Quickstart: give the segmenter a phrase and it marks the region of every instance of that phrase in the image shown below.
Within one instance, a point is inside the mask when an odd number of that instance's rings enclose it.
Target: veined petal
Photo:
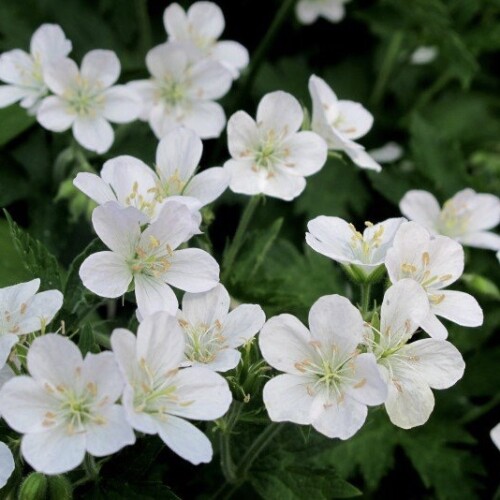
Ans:
[[[119,85],[108,89],[103,93],[104,103],[103,116],[108,120],[115,123],[127,123],[135,120],[139,117],[142,107],[142,103],[138,95],[132,89],[123,85]]]
[[[214,40],[220,36],[224,30],[225,22],[223,13],[220,7],[216,3],[205,1],[198,1],[191,5],[187,12],[188,20],[191,28],[197,35],[202,37],[202,38]]]
[[[252,151],[259,145],[259,132],[256,124],[253,118],[244,111],[236,111],[230,118],[227,125],[228,147],[231,156],[236,159],[253,159],[253,155]]]
[[[11,352],[13,346],[16,345],[19,339],[18,335],[13,334],[9,333],[2,333],[0,336],[0,367],[4,367],[8,359]]]
[[[217,352],[215,359],[206,363],[196,362],[192,362],[192,366],[206,367],[211,370],[218,372],[225,372],[231,370],[236,367],[239,363],[241,359],[241,353],[237,350],[229,348],[225,348]]]
[[[372,127],[373,123],[373,116],[359,103],[348,100],[338,100],[338,106],[340,118],[337,128],[344,136],[352,140],[355,140],[362,137],[367,134]]]
[[[109,185],[98,175],[87,172],[79,172],[73,181],[73,184],[81,191],[98,204],[103,204],[109,201],[116,201],[116,197]]]
[[[217,284],[213,289],[203,293],[185,293],[182,300],[182,316],[193,325],[198,323],[202,323],[208,325],[212,325],[217,321],[224,323],[229,312],[230,298],[228,292],[222,284]]]
[[[114,139],[114,133],[112,128],[108,121],[103,116],[96,116],[94,119],[77,117],[73,123],[72,129],[75,139],[83,146],[90,151],[94,151],[100,154],[104,153],[110,149]]]
[[[233,80],[231,72],[222,64],[216,61],[207,59],[203,59],[193,65],[190,71],[190,85],[187,91],[188,96],[197,100],[214,100],[222,98],[229,90]]]
[[[196,101],[191,104],[191,106],[182,122],[183,125],[197,133],[201,139],[208,139],[220,137],[226,123],[226,118],[225,113],[221,105],[215,102],[209,101]]]
[[[379,172],[382,170],[382,167],[366,152],[364,148],[354,143],[356,147],[344,147],[343,150],[356,165],[362,168],[372,170]]]
[[[251,195],[263,193],[266,188],[268,174],[263,170],[255,170],[253,160],[227,160],[223,167],[229,174],[230,178],[229,185],[230,190],[236,193]]]
[[[0,88],[0,108],[3,108],[9,106],[14,103],[26,97],[27,93],[25,89],[12,85],[2,85]]]
[[[262,98],[258,106],[256,120],[259,127],[263,127],[266,130],[274,130],[279,136],[286,137],[298,131],[302,124],[303,118],[303,113],[302,108],[297,99],[290,94],[282,91],[276,91],[267,94]]]
[[[126,382],[133,383],[137,370],[136,347],[136,336],[128,330],[122,328],[118,328],[113,330],[111,337],[111,342],[112,350],[115,355],[115,358]]]
[[[448,337],[448,332],[445,326],[438,319],[431,309],[426,317],[421,321],[420,325],[423,330],[430,336],[436,339],[443,340]]]
[[[43,24],[35,31],[31,39],[30,46],[30,51],[33,56],[44,64],[55,61],[68,55],[72,49],[72,45],[71,41],[67,39],[61,27],[56,24]]]
[[[366,228],[363,233],[364,240],[370,240],[374,239],[377,241],[376,246],[371,259],[373,263],[382,264],[384,263],[388,249],[392,247],[395,235],[401,224],[407,220],[403,218],[391,218]]]
[[[129,82],[125,85],[129,88],[140,98],[141,103],[141,107],[139,115],[139,119],[144,121],[148,121],[151,111],[155,103],[156,97],[156,87],[152,80],[140,80],[136,81]]]
[[[189,38],[189,28],[187,16],[183,8],[178,3],[173,3],[168,5],[164,12],[163,17],[164,27],[170,39],[177,40],[184,40]]]
[[[492,232],[484,231],[468,233],[464,235],[456,237],[455,239],[464,245],[474,247],[487,249],[496,251],[500,251],[500,236]]]
[[[21,316],[22,320],[18,323],[19,329],[18,334],[26,334],[36,331],[49,324],[61,308],[63,301],[63,294],[57,290],[48,290],[36,294],[28,304],[25,313]]]
[[[247,342],[255,336],[262,328],[266,320],[265,314],[260,305],[252,304],[242,304],[230,312],[223,324],[223,335],[226,339],[228,345],[233,348],[239,347]]]
[[[162,311],[175,315],[178,308],[178,303],[177,298],[171,287],[159,279],[143,274],[136,274],[134,277],[136,298],[139,311],[143,317]]]
[[[468,232],[478,232],[493,228],[500,223],[500,198],[494,195],[483,193],[475,193],[473,190],[467,189],[456,194],[451,201],[457,200],[460,208],[462,198],[469,215],[467,222],[467,228]]]
[[[56,132],[62,132],[68,130],[73,124],[75,119],[75,115],[69,112],[66,102],[61,98],[57,96],[50,96],[45,98],[44,98],[37,112],[37,121],[46,129]]]
[[[327,159],[327,145],[323,138],[313,132],[307,131],[303,131],[295,134],[287,139],[283,145],[287,153],[283,168],[289,175],[309,176],[319,171],[324,165]]]
[[[440,212],[440,207],[438,202],[432,194],[426,191],[420,190],[409,190],[400,201],[399,207],[403,215],[404,215],[409,219],[418,222],[435,233],[437,224],[439,220]]]
[[[46,66],[43,73],[44,81],[52,92],[57,95],[62,95],[73,86],[80,76],[80,73],[77,64],[72,60],[68,58],[63,58],[52,64]]]
[[[124,408],[127,420],[134,429],[147,434],[157,434],[158,432],[157,422],[153,415],[144,412],[140,409],[136,409],[134,405],[134,390],[131,386],[127,384],[124,390],[124,393],[122,397],[122,404]]]
[[[231,71],[233,78],[237,78],[239,75],[239,71],[248,66],[249,60],[249,54],[247,49],[239,43],[235,41],[223,41],[216,43],[212,50],[212,57],[220,62]]]
[[[281,314],[281,315],[270,318],[263,327],[259,336],[259,347],[264,358],[270,365],[278,370],[291,374],[303,376],[303,370],[298,367],[298,363],[311,358],[313,354],[313,347],[309,344],[313,340],[310,333],[304,325],[295,317],[289,314]]]
[[[97,82],[105,88],[109,87],[115,83],[118,79],[121,71],[120,62],[118,58],[114,52],[109,50],[96,49],[89,52],[83,58],[81,66],[81,73],[82,77],[92,82]]]
[[[0,55],[0,80],[17,86],[21,86],[32,83],[31,78],[27,78],[27,76],[32,74],[34,67],[34,62],[31,56],[21,49],[14,49]]]
[[[336,138],[326,137],[319,131],[324,131],[329,133],[332,128],[331,124],[337,120],[339,114],[338,101],[337,96],[328,84],[321,78],[315,75],[311,75],[308,86],[312,101],[313,106],[312,115],[312,129],[323,136],[330,145],[330,140]]]
[[[387,385],[382,377],[378,368],[375,356],[370,353],[364,353],[352,359],[355,382],[346,391],[352,398],[361,403],[372,406],[378,405],[384,403],[387,397]]]
[[[4,487],[12,474],[15,468],[15,464],[14,460],[13,455],[9,447],[4,443],[0,441],[0,488]]]
[[[110,404],[119,399],[123,391],[124,381],[121,375],[114,353],[105,351],[98,354],[88,353],[83,361],[82,378],[86,384],[91,383],[95,387],[96,397],[101,402],[105,400]]]
[[[155,78],[160,80],[168,76],[172,78],[177,78],[183,75],[188,64],[189,56],[185,49],[182,45],[174,44],[168,44],[164,43],[153,48],[147,53],[146,60],[146,64],[149,71]]]
[[[216,200],[227,188],[229,184],[229,173],[221,167],[212,167],[201,172],[193,177],[184,190],[184,194],[195,198],[201,202],[202,206],[204,206]]]
[[[306,182],[305,178],[297,175],[289,175],[280,170],[276,169],[270,174],[264,171],[265,176],[265,182],[263,191],[261,192],[267,195],[273,197],[287,201],[291,201],[300,195],[304,190],[306,186]]]
[[[439,292],[439,303],[433,302],[431,297],[431,310],[433,314],[443,317],[458,324],[463,326],[474,327],[482,325],[483,321],[483,311],[474,297],[464,292],[443,290]]]
[[[454,282],[462,275],[464,267],[464,254],[463,247],[458,243],[452,239],[445,236],[436,236],[430,243],[428,251],[429,261],[429,266],[432,275],[440,276],[440,280],[436,283],[431,285],[430,288],[435,289],[440,289],[448,286]],[[447,279],[443,279],[446,275]]]

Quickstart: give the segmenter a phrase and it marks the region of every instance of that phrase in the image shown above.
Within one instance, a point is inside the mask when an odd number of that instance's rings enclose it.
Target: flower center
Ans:
[[[225,338],[222,334],[223,325],[217,319],[212,326],[203,323],[192,325],[188,322],[184,320],[180,320],[179,322],[185,333],[186,343],[185,354],[187,359],[191,361],[196,361],[202,363],[210,363],[215,359],[219,351],[225,348]]]
[[[443,204],[443,208],[440,214],[440,219],[438,223],[439,227],[439,232],[445,235],[452,237],[458,236],[467,232],[470,218],[470,210],[466,203],[458,203],[453,200],[449,200]]]
[[[188,181],[183,180],[180,175],[179,170],[176,169],[173,174],[169,178],[165,180],[161,180],[157,185],[156,190],[156,194],[158,201],[161,201],[169,196],[182,194],[183,191],[188,183]],[[158,173],[159,177],[161,175]]]
[[[142,274],[157,278],[163,275],[171,267],[170,259],[173,255],[173,251],[169,245],[160,243],[156,236],[150,235],[149,240],[145,245],[136,247],[134,256],[128,260],[128,264],[133,274]]]
[[[137,181],[135,181],[132,186],[132,190],[129,195],[125,198],[124,203],[128,206],[132,206],[151,217],[153,214],[156,207],[155,193],[150,193],[151,190],[148,190],[148,194],[152,195],[146,199],[139,191],[139,185]]]
[[[159,87],[159,95],[160,99],[164,101],[168,105],[173,107],[179,104],[186,99],[186,87],[184,83],[176,81],[170,76],[166,76],[160,84]]]
[[[66,92],[65,97],[67,103],[70,110],[75,114],[82,117],[90,117],[95,116],[96,112],[104,105],[104,97],[100,85],[91,84],[88,80],[79,77],[74,87]]]
[[[354,257],[364,263],[368,264],[372,262],[374,253],[381,245],[384,232],[384,226],[380,225],[375,232],[370,235],[365,235],[356,230],[355,226],[353,224],[349,224],[352,234],[349,245],[352,250]],[[365,225],[372,228],[373,224],[366,220]]]

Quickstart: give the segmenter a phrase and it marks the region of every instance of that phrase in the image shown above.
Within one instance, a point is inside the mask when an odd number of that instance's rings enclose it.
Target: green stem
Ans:
[[[418,109],[422,107],[426,104],[438,93],[452,80],[452,76],[449,72],[445,72],[437,79],[426,91],[422,92],[413,109]]]
[[[237,401],[233,401],[231,408],[225,419],[225,428],[221,430],[219,438],[221,457],[221,468],[226,481],[231,484],[237,481],[236,467],[232,458],[231,451],[231,439],[233,431],[241,413],[244,404]]]
[[[147,5],[148,0],[136,0],[136,6],[137,20],[139,28],[139,37],[141,50],[145,55],[152,46],[153,42],[152,34]]]
[[[500,395],[496,395],[496,396],[492,398],[489,402],[479,407],[474,408],[468,412],[459,420],[460,424],[466,424],[471,422],[479,418],[485,414],[488,413],[497,406],[500,402]]]
[[[84,468],[87,476],[91,481],[95,481],[99,478],[99,474],[100,468],[97,464],[94,457],[91,455],[87,453],[85,456],[84,461]]]
[[[235,235],[229,247],[225,253],[223,263],[223,270],[221,278],[221,281],[225,282],[230,273],[236,257],[245,239],[249,224],[258,205],[261,197],[259,196],[254,196],[249,199],[248,203],[243,212]]]
[[[390,76],[399,53],[403,39],[403,31],[398,31],[392,36],[383,59],[381,67],[374,88],[371,98],[371,102],[373,106],[377,106],[382,98]]]
[[[371,285],[371,284],[367,283],[361,285],[361,301],[362,315],[365,320],[365,315],[369,312],[370,308]]]

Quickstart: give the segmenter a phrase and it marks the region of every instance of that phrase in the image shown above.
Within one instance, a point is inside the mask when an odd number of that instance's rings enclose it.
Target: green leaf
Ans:
[[[58,261],[41,242],[33,238],[25,231],[18,226],[12,219],[6,210],[3,211],[7,219],[13,244],[19,255],[25,268],[30,274],[32,278],[40,278],[41,282],[41,290],[54,289],[61,290],[61,279]]]
[[[10,286],[30,279],[30,274],[25,268],[16,248],[13,243],[10,233],[10,229],[6,220],[0,220],[0,253],[1,257],[0,276],[0,287]]]
[[[83,355],[85,355],[89,352],[94,353],[100,352],[99,346],[98,346],[92,326],[90,324],[86,324],[79,330],[79,338],[78,345]]]
[[[490,298],[494,300],[500,300],[500,291],[498,287],[494,282],[483,276],[475,274],[466,273],[461,276],[461,280],[465,282],[466,286],[471,292],[480,294]]]
[[[0,148],[29,128],[36,122],[35,117],[28,114],[26,110],[20,107],[16,104],[15,104],[6,108],[0,109],[0,122],[2,125],[0,128]]]

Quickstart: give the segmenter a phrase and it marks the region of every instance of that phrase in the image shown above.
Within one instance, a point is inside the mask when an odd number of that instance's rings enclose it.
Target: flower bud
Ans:
[[[47,492],[48,481],[46,476],[38,472],[34,472],[27,476],[24,480],[20,488],[18,496],[19,500],[45,500]]]

